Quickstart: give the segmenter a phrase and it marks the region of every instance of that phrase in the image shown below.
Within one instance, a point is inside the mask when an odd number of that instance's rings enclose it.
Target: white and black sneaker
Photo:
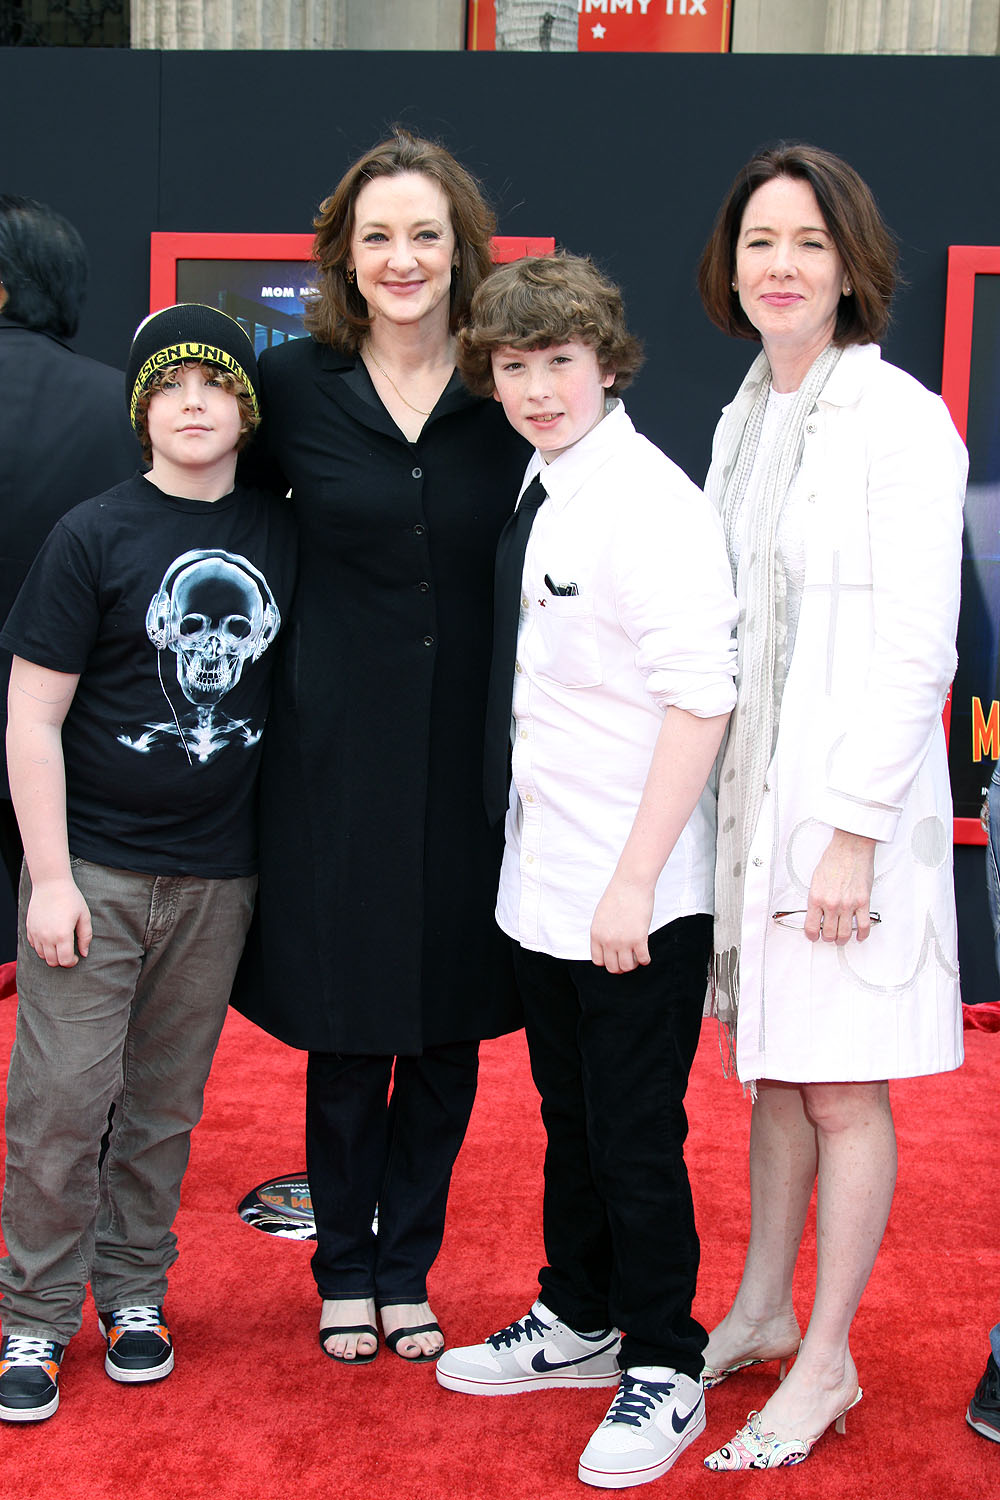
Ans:
[[[24,1422],[45,1420],[55,1412],[59,1403],[58,1379],[60,1365],[65,1346],[57,1342],[42,1338],[12,1334],[4,1337],[0,1343],[0,1420]]]
[[[665,1474],[682,1452],[705,1429],[705,1404],[701,1383],[676,1372],[666,1381],[643,1380],[623,1372],[620,1387],[602,1423],[595,1431],[581,1457],[578,1470],[578,1479],[595,1487],[625,1488],[653,1481]]]
[[[617,1384],[621,1375],[616,1359],[622,1342],[618,1329],[609,1328],[597,1333],[579,1334],[558,1319],[540,1302],[536,1302],[527,1316],[490,1336],[482,1344],[445,1350],[436,1364],[437,1382],[450,1390],[479,1395],[515,1394],[539,1389],[600,1387]]]
[[[174,1355],[170,1331],[163,1319],[162,1308],[152,1305],[134,1305],[99,1314],[99,1329],[107,1341],[105,1369],[110,1378],[121,1383],[140,1383],[157,1381],[169,1375],[174,1367]]]

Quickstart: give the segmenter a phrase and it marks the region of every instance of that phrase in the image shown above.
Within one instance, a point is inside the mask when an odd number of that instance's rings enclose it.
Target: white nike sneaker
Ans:
[[[635,1379],[626,1372],[621,1375],[620,1387],[603,1421],[595,1431],[581,1457],[578,1470],[578,1479],[595,1487],[625,1488],[653,1481],[665,1474],[682,1452],[705,1428],[705,1406],[702,1385],[684,1374],[673,1374],[669,1381],[655,1382]]]
[[[564,1387],[584,1388],[617,1385],[621,1374],[616,1358],[622,1342],[619,1330],[611,1328],[597,1334],[581,1335],[554,1317],[542,1303],[536,1302],[527,1316],[489,1337],[483,1344],[446,1350],[438,1360],[436,1368],[438,1383],[451,1390],[478,1395],[514,1394],[533,1390]]]

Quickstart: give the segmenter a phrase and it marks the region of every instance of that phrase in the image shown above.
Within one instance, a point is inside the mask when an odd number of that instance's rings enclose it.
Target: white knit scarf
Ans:
[[[738,630],[738,702],[732,718],[720,771],[715,926],[715,1010],[733,1042],[739,999],[739,959],[746,864],[763,797],[765,777],[774,750],[781,700],[788,667],[785,573],[776,554],[776,533],[782,507],[801,461],[806,424],[842,351],[829,344],[810,367],[780,428],[746,524],[735,583],[741,606]],[[721,439],[723,453],[739,450],[730,471],[722,476],[721,514],[731,561],[742,501],[754,466],[771,384],[770,368],[763,352],[751,368],[726,417]],[[740,436],[737,428],[746,407],[739,394],[760,380],[760,388]]]

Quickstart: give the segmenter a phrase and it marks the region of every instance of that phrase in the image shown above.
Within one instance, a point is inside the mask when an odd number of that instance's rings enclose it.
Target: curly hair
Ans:
[[[442,146],[396,125],[390,138],[371,148],[349,168],[332,194],[322,202],[313,224],[316,233],[311,254],[317,267],[316,288],[307,305],[304,324],[313,337],[346,353],[356,353],[371,326],[365,300],[346,274],[354,225],[356,199],[363,188],[373,179],[411,173],[421,174],[438,184],[448,199],[458,261],[451,284],[450,328],[453,333],[465,322],[474,290],[492,266],[490,243],[496,220],[473,176]]]
[[[758,188],[782,176],[806,182],[812,189],[854,292],[840,297],[833,342],[840,347],[879,340],[888,326],[891,302],[896,283],[897,248],[866,183],[848,163],[834,153],[803,143],[781,143],[777,147],[758,151],[738,173],[720,209],[698,268],[698,286],[707,314],[715,325],[731,336],[760,342],[760,334],[748,319],[733,288],[737,241],[747,201]]]
[[[549,256],[527,257],[497,267],[480,286],[473,297],[469,322],[459,333],[458,365],[466,385],[475,394],[488,397],[495,390],[491,355],[502,346],[528,350],[579,340],[594,349],[602,374],[614,372],[615,379],[608,392],[615,396],[630,383],[643,362],[642,345],[627,329],[620,289],[603,275],[590,259],[561,251]]]
[[[241,419],[240,435],[235,446],[235,452],[241,451],[252,435],[259,421],[250,395],[244,384],[229,372],[211,364],[197,361],[186,361],[158,369],[143,389],[137,401],[134,423],[145,462],[151,462],[153,454],[148,429],[148,410],[151,398],[169,381],[174,380],[181,369],[200,369],[218,378],[223,389],[236,397]]]

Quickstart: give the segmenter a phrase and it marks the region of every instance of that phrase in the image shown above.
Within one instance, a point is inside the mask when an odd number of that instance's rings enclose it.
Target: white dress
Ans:
[[[952,808],[941,712],[954,671],[966,455],[943,402],[868,346],[845,349],[806,425],[804,454],[778,530],[779,550],[802,567],[802,592],[776,741],[746,867],[736,1054],[740,1080],[846,1081],[922,1075],[957,1067],[963,1055],[952,866]],[[805,909],[812,873],[836,826],[878,840],[871,906],[883,919],[865,943],[819,944],[772,920],[773,912]],[[717,505],[765,366],[756,363],[717,431],[706,492]]]

